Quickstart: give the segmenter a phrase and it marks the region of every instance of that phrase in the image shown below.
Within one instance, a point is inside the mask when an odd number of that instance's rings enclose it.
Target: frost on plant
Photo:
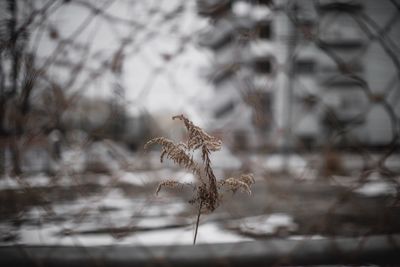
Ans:
[[[217,138],[208,134],[183,115],[173,116],[172,119],[177,119],[182,121],[188,133],[188,139],[186,143],[177,143],[164,137],[159,137],[152,139],[146,143],[145,148],[157,143],[162,146],[160,158],[162,163],[165,157],[171,160],[176,164],[192,172],[197,178],[194,186],[195,190],[192,198],[189,202],[198,206],[198,213],[194,241],[195,244],[199,220],[201,213],[212,212],[217,208],[220,202],[221,198],[219,191],[223,188],[236,192],[237,190],[251,194],[251,190],[250,186],[255,182],[252,174],[246,174],[242,175],[238,178],[229,178],[218,181],[214,174],[210,158],[210,154],[221,149],[222,142]],[[172,179],[168,179],[161,182],[157,187],[156,194],[158,194],[162,187],[174,188],[185,185]],[[193,153],[198,150],[201,154],[202,162],[196,162],[193,158]]]

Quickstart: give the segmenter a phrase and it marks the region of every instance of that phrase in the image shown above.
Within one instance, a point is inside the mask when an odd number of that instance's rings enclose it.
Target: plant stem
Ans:
[[[197,216],[196,224],[195,229],[195,233],[193,243],[193,245],[195,245],[198,231],[199,223],[200,218],[201,214],[202,203],[204,202],[200,201],[199,208]]]

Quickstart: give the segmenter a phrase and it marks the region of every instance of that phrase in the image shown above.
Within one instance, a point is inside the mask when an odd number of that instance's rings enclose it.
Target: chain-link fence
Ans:
[[[6,0],[0,3],[0,139],[0,261],[4,266],[49,265],[148,266],[218,265],[231,266],[332,265],[336,264],[394,266],[400,262],[399,185],[400,61],[400,4],[397,0],[333,1],[253,1],[249,0],[147,1],[124,0],[118,1],[44,1]],[[192,147],[184,124],[170,118],[182,113],[212,136],[222,140],[222,150],[211,153],[211,171],[218,181],[218,207],[210,213],[195,196],[211,197],[200,190],[203,177],[210,177],[210,171],[188,171],[166,159],[160,163],[160,151],[142,148],[147,141],[160,135],[181,143],[173,151]],[[255,182],[250,188],[247,180],[225,179],[252,172]],[[202,134],[205,150],[217,139]],[[203,150],[203,160],[195,154],[189,159],[199,164],[207,159]],[[165,148],[161,151],[170,159],[175,155]],[[167,182],[157,195],[158,187],[166,178]],[[223,190],[226,183],[234,190]],[[191,245],[197,232],[196,245]]]

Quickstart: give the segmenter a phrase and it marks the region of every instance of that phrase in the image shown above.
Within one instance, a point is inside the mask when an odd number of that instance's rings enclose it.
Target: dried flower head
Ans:
[[[214,211],[218,207],[220,199],[219,187],[226,186],[235,193],[239,189],[244,192],[251,194],[250,186],[254,183],[254,178],[252,174],[241,175],[238,179],[230,178],[223,180],[218,183],[213,171],[210,156],[211,152],[220,151],[222,143],[221,140],[207,133],[183,115],[182,114],[173,117],[172,119],[179,119],[183,122],[188,133],[188,138],[187,143],[176,143],[164,137],[159,137],[152,139],[146,143],[145,148],[147,148],[151,145],[155,144],[159,144],[162,148],[160,156],[160,160],[162,163],[165,157],[171,160],[176,164],[185,168],[193,172],[197,178],[197,182],[195,186],[195,194],[190,203],[199,205],[194,241],[195,244],[198,226],[201,213]],[[184,184],[171,179],[160,182],[155,193],[158,194],[163,187],[174,188]],[[197,150],[201,153],[202,163],[196,163],[193,159],[192,153]]]
[[[178,119],[183,121],[186,128],[188,132],[188,141],[187,145],[188,149],[192,150],[196,150],[197,149],[204,146],[205,147],[209,150],[212,151],[217,151],[221,149],[222,141],[215,137],[208,134],[202,129],[200,127],[196,126],[188,119],[183,115],[181,114],[182,115],[174,116],[173,119]]]
[[[163,162],[165,156],[180,166],[184,167],[189,170],[190,170],[194,173],[198,174],[200,171],[197,165],[194,161],[192,156],[188,153],[186,145],[182,143],[176,144],[171,140],[164,137],[159,137],[152,139],[145,144],[145,150],[151,145],[156,144],[162,145],[162,149],[160,157],[160,162]]]
[[[255,183],[255,182],[254,178],[252,174],[243,174],[245,175],[241,175],[238,179],[236,178],[231,177],[221,181],[219,183],[220,186],[226,186],[230,191],[235,192],[238,190],[245,192],[251,195],[251,191],[250,186]]]
[[[163,187],[170,188],[175,188],[179,186],[183,186],[187,184],[181,183],[179,182],[171,179],[167,179],[158,184],[155,195],[156,194],[157,196],[158,194]]]

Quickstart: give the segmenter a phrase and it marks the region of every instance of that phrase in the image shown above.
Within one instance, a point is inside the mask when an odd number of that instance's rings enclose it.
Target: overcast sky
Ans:
[[[201,76],[202,70],[206,69],[212,57],[209,51],[201,48],[196,44],[197,32],[207,27],[207,21],[197,15],[195,1],[169,0],[146,1],[124,0],[118,1],[84,1],[76,3],[72,2],[58,6],[56,3],[50,17],[36,30],[32,32],[30,48],[39,54],[43,62],[59,48],[60,40],[71,38],[81,45],[89,45],[89,49],[80,51],[66,46],[57,53],[57,59],[71,61],[76,64],[83,58],[87,58],[84,68],[92,70],[101,67],[101,62],[111,61],[120,47],[122,40],[127,39],[131,40],[124,48],[122,54],[123,62],[121,75],[116,74],[109,70],[100,72],[102,74],[88,82],[89,71],[81,71],[70,91],[83,90],[85,95],[106,97],[112,95],[117,85],[125,90],[125,96],[120,97],[127,103],[128,110],[133,113],[145,109],[151,112],[186,112],[193,116],[197,117],[201,106],[213,94],[209,83]],[[50,67],[53,79],[61,83],[68,80],[72,76],[70,68]],[[86,2],[102,8],[110,19],[99,16],[93,18],[91,7],[85,6]],[[58,33],[56,38],[49,33],[53,30]]]

